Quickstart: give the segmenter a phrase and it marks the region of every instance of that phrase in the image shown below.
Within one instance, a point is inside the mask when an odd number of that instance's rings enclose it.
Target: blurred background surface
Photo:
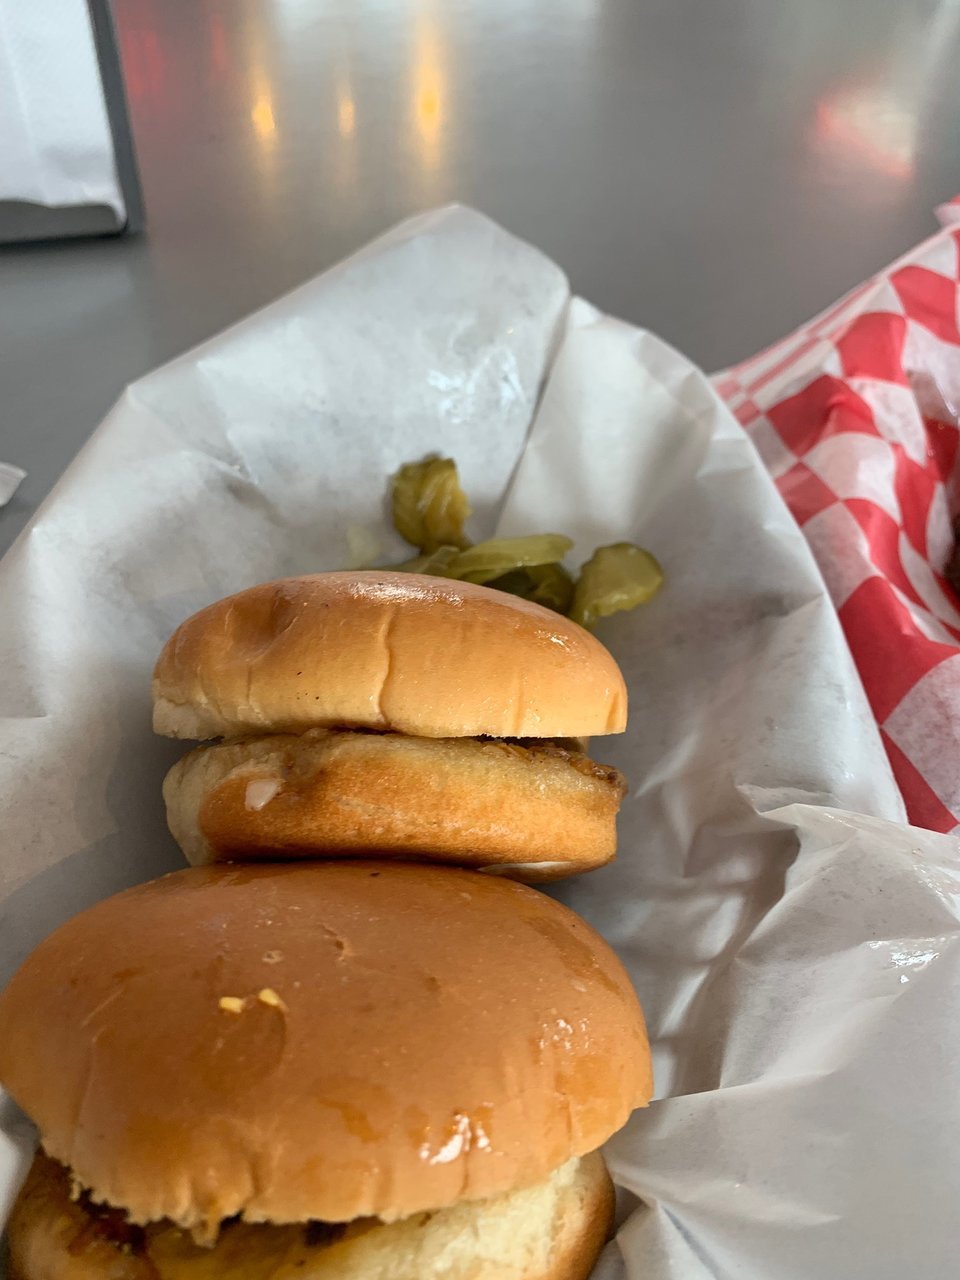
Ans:
[[[409,213],[455,200],[475,205],[540,247],[565,268],[575,289],[606,310],[654,329],[710,371],[747,356],[776,339],[932,231],[934,206],[960,191],[959,0],[492,0],[115,0],[114,7],[146,208],[146,236],[9,247],[0,251],[0,458],[28,469],[28,478],[0,518],[0,552],[8,546],[125,384],[323,269]]]

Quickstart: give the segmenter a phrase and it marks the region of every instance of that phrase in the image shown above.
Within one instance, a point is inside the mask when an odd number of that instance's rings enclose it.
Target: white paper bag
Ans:
[[[85,0],[0,0],[0,213],[3,201],[25,202],[50,208],[106,205],[113,211],[118,229],[126,222],[126,209],[114,158],[114,149],[89,13]]]

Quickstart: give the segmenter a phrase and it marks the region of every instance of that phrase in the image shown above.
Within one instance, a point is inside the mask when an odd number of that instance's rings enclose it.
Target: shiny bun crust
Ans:
[[[238,1213],[253,1222],[347,1221],[369,1215],[388,1220],[534,1185],[571,1158],[597,1149],[651,1094],[650,1061],[642,1015],[626,974],[608,945],[571,911],[527,886],[458,869],[391,863],[212,866],[178,872],[107,899],[66,923],[35,950],[0,996],[0,1082],[37,1124],[46,1152],[70,1168],[95,1200],[125,1207],[138,1224],[167,1218],[183,1228],[214,1232],[222,1220]]]
[[[621,732],[626,724],[626,690],[619,668],[607,650],[585,630],[559,614],[499,591],[445,579],[386,572],[317,574],[259,585],[214,604],[185,621],[170,638],[157,663],[153,682],[155,730],[171,737],[202,740],[265,731],[298,731],[313,727],[371,728],[429,737],[579,737]]]
[[[191,863],[238,859],[396,856],[516,872],[518,878],[548,880],[597,867],[611,859],[616,851],[616,816],[625,786],[617,770],[592,763],[586,756],[550,746],[522,746],[497,740],[412,738],[404,735],[314,730],[299,734],[247,739],[194,750],[172,767],[163,785],[169,826]]]
[[[227,1227],[214,1247],[196,1246],[171,1224],[158,1224],[115,1243],[91,1226],[96,1220],[69,1196],[69,1182],[63,1167],[40,1155],[14,1208],[8,1230],[11,1280],[167,1280],[195,1280],[199,1267],[205,1280],[234,1280],[241,1273],[252,1277],[286,1275],[305,1280],[450,1280],[450,1276],[469,1276],[473,1280],[586,1280],[607,1236],[612,1220],[613,1190],[601,1156],[597,1153],[573,1160],[533,1187],[385,1224],[369,1219],[350,1224],[341,1234],[303,1226],[252,1226],[240,1223]]]

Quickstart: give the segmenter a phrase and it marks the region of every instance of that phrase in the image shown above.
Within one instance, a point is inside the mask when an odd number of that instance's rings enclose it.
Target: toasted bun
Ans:
[[[33,952],[0,996],[0,1082],[37,1124],[47,1153],[71,1168],[95,1200],[124,1206],[135,1223],[167,1218],[185,1228],[213,1231],[228,1216],[271,1222],[344,1221],[371,1214],[386,1220],[535,1184],[570,1158],[598,1148],[651,1093],[650,1061],[642,1015],[626,974],[608,945],[571,911],[527,886],[458,869],[390,863],[331,862],[322,864],[221,866],[185,870],[114,896],[67,922]]]
[[[585,756],[549,746],[527,747],[493,740],[412,738],[404,735],[314,730],[298,735],[278,735],[198,748],[172,767],[163,785],[169,826],[191,863],[256,858],[394,855],[505,871],[519,866],[518,878],[550,880],[604,864],[616,850],[616,816],[625,786],[617,770],[595,764]]]
[[[545,608],[481,586],[409,574],[362,572],[318,574],[259,585],[210,606],[182,623],[165,646],[154,672],[154,728],[167,736],[200,740],[266,730],[297,731],[312,727],[365,727],[423,736],[572,737],[622,732],[626,721],[626,690],[619,668],[604,646],[578,625]]]
[[[349,1225],[342,1235],[296,1226],[254,1226],[238,1223],[225,1228],[214,1248],[197,1247],[180,1229],[163,1222],[138,1233],[112,1232],[109,1220],[99,1229],[97,1217],[69,1198],[69,1179],[61,1164],[39,1155],[12,1213],[8,1230],[11,1280],[193,1280],[201,1269],[204,1280],[235,1280],[242,1259],[242,1273],[253,1280],[265,1276],[295,1276],[302,1280],[441,1280],[469,1276],[473,1280],[586,1280],[610,1230],[614,1191],[599,1152],[580,1159],[569,1161],[544,1181],[528,1188],[383,1225],[372,1218]]]

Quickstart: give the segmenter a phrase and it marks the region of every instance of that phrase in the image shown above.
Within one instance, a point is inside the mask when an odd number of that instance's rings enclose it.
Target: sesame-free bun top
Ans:
[[[318,574],[264,583],[222,600],[187,619],[164,646],[154,673],[154,729],[168,736],[201,740],[262,730],[295,731],[313,727],[369,728],[430,737],[587,737],[623,731],[626,721],[626,690],[620,670],[609,652],[583,628],[551,610],[490,588],[427,576],[373,571]]]
[[[251,1222],[345,1221],[372,1214],[386,1220],[535,1184],[572,1157],[593,1151],[651,1096],[650,1060],[642,1014],[626,974],[607,944],[571,911],[529,887],[457,869],[391,863],[302,864],[189,868],[109,898],[64,924],[32,953],[0,996],[0,1082],[37,1124],[45,1150],[72,1170],[94,1199],[127,1209],[133,1223],[165,1219],[212,1235],[221,1219],[240,1213]]]

